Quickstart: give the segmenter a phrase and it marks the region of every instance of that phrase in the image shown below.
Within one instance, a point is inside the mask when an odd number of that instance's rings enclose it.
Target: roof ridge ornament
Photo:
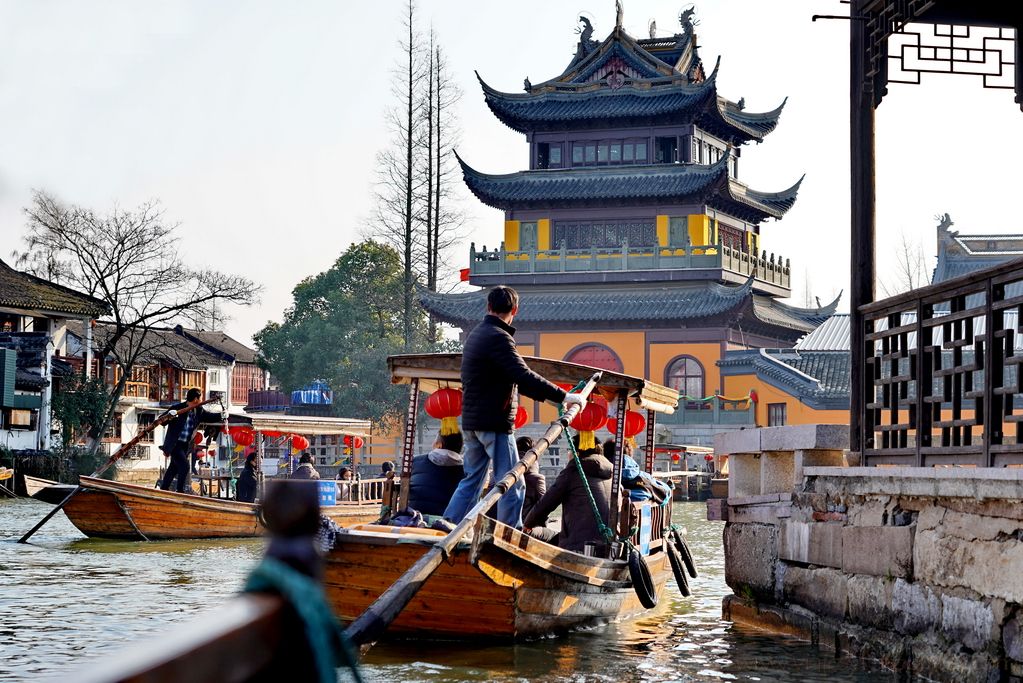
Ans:
[[[624,9],[623,7],[622,0],[615,0],[616,16],[616,23],[615,30],[620,32],[622,29]]]

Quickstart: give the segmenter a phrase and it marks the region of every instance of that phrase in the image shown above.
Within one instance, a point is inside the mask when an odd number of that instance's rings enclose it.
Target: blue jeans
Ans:
[[[445,518],[457,524],[480,499],[489,465],[493,463],[495,481],[500,480],[519,460],[513,434],[466,431],[464,437],[463,465],[465,474],[455,491],[444,513]],[[521,479],[497,502],[498,521],[515,528],[522,528],[522,509],[525,493],[525,482]]]

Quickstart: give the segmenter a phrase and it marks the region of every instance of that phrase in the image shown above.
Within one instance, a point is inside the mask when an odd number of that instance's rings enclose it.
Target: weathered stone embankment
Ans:
[[[834,426],[766,428],[715,445],[718,451],[730,453],[732,473],[725,531],[726,581],[735,594],[726,599],[723,608],[726,618],[804,637],[830,649],[878,659],[887,665],[941,681],[1023,681],[1023,470],[827,467],[814,466],[821,461],[839,461],[845,433]],[[739,452],[758,441],[771,449]]]

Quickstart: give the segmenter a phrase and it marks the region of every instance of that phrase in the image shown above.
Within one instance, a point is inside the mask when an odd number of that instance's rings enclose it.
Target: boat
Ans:
[[[27,496],[45,502],[53,504],[58,504],[68,496],[76,487],[70,484],[63,484],[55,481],[23,474],[24,485]]]
[[[387,628],[384,637],[460,639],[513,639],[542,637],[634,616],[655,604],[673,570],[670,555],[675,548],[670,523],[671,502],[662,506],[639,504],[640,528],[630,540],[642,553],[649,572],[648,586],[636,586],[626,558],[592,556],[561,549],[481,515],[473,529],[473,541],[459,543]],[[349,527],[337,534],[334,546],[326,555],[323,586],[337,617],[350,624],[447,534],[432,530],[371,524]],[[392,382],[410,384],[410,409],[406,422],[401,481],[408,481],[419,392],[458,385],[461,354],[415,354],[389,358]],[[596,391],[610,400],[618,400],[619,415],[629,406],[647,410],[647,436],[652,439],[655,413],[671,413],[677,404],[678,392],[642,379],[603,370]],[[574,384],[600,370],[571,363],[526,357],[528,366],[551,381]],[[631,505],[619,486],[614,488],[611,527],[622,530]],[[613,482],[619,477],[623,454],[617,453]],[[651,452],[645,465],[648,472],[654,464]],[[642,589],[650,592],[643,605]]]
[[[200,539],[262,536],[266,532],[259,516],[259,505],[177,492],[90,477],[82,476],[79,484],[82,490],[63,507],[65,513],[74,526],[89,537],[136,540]],[[362,502],[345,502],[321,508],[322,513],[339,525],[344,526],[374,521],[380,517],[380,502],[363,498]],[[370,486],[375,480],[362,480],[359,485]]]

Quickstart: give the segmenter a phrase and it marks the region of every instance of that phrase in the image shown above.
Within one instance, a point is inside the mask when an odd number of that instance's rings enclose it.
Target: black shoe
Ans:
[[[451,522],[443,518],[439,518],[431,524],[430,528],[434,530],[441,531],[447,534],[452,532],[455,528],[455,525]]]

